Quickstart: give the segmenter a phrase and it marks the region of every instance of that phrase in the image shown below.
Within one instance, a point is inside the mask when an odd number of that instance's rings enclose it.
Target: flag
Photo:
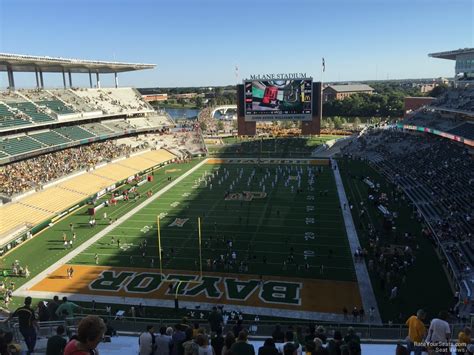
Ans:
[[[323,56],[322,61],[322,71],[325,72],[325,60]]]

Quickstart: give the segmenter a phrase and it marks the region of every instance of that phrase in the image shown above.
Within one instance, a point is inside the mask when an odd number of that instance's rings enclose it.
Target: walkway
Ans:
[[[360,245],[357,233],[351,213],[348,200],[346,196],[342,180],[336,160],[331,159],[331,165],[333,168],[334,175],[339,197],[340,205],[343,216],[348,239],[352,256],[362,302],[366,315],[371,307],[375,307],[374,322],[376,324],[381,324],[381,319],[374,292],[372,287],[371,282],[365,262],[356,261],[354,255],[356,250]],[[347,208],[343,208],[345,204]]]

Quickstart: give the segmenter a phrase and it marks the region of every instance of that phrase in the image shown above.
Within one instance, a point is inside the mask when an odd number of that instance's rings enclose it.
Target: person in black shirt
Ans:
[[[217,307],[213,306],[211,313],[209,315],[208,319],[210,326],[211,332],[217,332],[217,331],[222,329],[223,318],[220,312],[218,312]]]
[[[19,328],[20,332],[24,338],[25,343],[28,349],[28,354],[34,353],[34,349],[36,344],[36,332],[37,324],[35,314],[31,307],[32,297],[26,297],[24,302],[24,306],[20,307],[12,313],[10,315],[4,322],[14,317],[18,317],[19,323]]]
[[[284,334],[282,330],[281,331],[281,326],[278,324],[277,324],[272,334],[272,338],[274,339],[275,343],[283,343],[284,341]]]
[[[242,321],[240,318],[235,325],[234,325],[232,330],[234,334],[238,334],[244,329],[242,325]]]
[[[273,338],[270,338],[266,339],[263,346],[259,348],[258,353],[258,355],[278,355],[279,353],[275,345]]]
[[[50,318],[51,321],[56,320],[58,320],[58,318],[56,314],[56,311],[59,306],[59,300],[58,296],[54,296],[52,301],[48,302],[47,307]]]
[[[49,338],[47,344],[46,355],[62,355],[65,347],[67,343],[66,339],[62,338],[65,331],[64,326],[60,325],[59,327],[58,325],[56,332],[58,334]]]
[[[211,335],[211,345],[214,350],[215,354],[218,355],[222,354],[222,350],[224,346],[224,338],[222,335],[222,328],[219,328],[216,332],[216,334]]]

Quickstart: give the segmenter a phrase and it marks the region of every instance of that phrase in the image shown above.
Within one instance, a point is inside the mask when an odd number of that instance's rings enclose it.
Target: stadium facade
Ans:
[[[432,53],[429,54],[429,57],[442,59],[453,60],[455,61],[455,83],[458,83],[474,79],[474,48],[463,48],[465,49],[460,49],[448,51]]]

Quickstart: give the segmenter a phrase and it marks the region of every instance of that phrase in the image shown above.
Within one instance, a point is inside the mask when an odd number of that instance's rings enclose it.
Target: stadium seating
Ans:
[[[44,147],[44,145],[34,140],[27,136],[20,136],[22,137],[11,138],[7,138],[0,141],[0,150],[10,155],[14,155],[36,150]]]
[[[47,90],[52,96],[56,97],[62,101],[73,107],[75,112],[90,112],[95,110],[88,105],[84,100],[75,94],[72,90],[68,89],[69,90]]]
[[[19,203],[11,203],[4,206],[0,207],[2,216],[2,223],[0,223],[0,236],[8,232],[26,224],[35,225],[46,219],[50,214],[45,211],[31,207],[26,206]]]
[[[50,116],[44,112],[43,112],[36,106],[33,103],[29,102],[17,102],[15,103],[9,103],[10,106],[13,107],[17,108],[22,111],[30,117],[34,122],[39,123],[54,121],[54,119]]]
[[[121,119],[119,120],[111,120],[105,121],[104,120],[103,125],[117,132],[125,130],[130,130],[135,128],[125,119]]]
[[[53,131],[46,131],[48,132],[44,132],[28,135],[32,138],[46,145],[51,146],[57,145],[69,142],[72,141],[67,138]]]
[[[129,88],[114,88],[112,89],[105,89],[101,91],[104,92],[109,96],[117,101],[123,108],[127,110],[144,111],[148,111],[152,112],[153,108],[149,104],[142,100],[141,96],[136,90]]]
[[[18,93],[25,96],[25,97],[34,102],[39,106],[44,106],[58,114],[62,114],[75,113],[75,111],[69,107],[63,102],[57,98],[50,92],[47,90],[40,90],[37,89],[33,90],[20,90]]]
[[[118,164],[123,167],[129,168],[135,170],[139,170],[139,171],[147,169],[149,167],[151,160],[141,156],[135,156],[130,158],[123,161],[120,161]]]
[[[97,136],[110,134],[115,132],[113,130],[99,123],[91,123],[89,124],[84,124],[79,127],[81,127]]]
[[[405,119],[402,123],[409,125],[414,125],[436,129],[442,131],[448,131],[463,122],[465,122],[465,120],[456,116],[455,114],[446,114],[442,115],[437,112],[430,112],[425,110],[425,111],[415,113],[415,114]]]
[[[54,129],[54,131],[69,139],[73,141],[85,139],[93,137],[95,135],[83,129],[78,126],[64,126],[66,127],[62,127]]]
[[[474,112],[474,88],[470,87],[460,88],[449,89],[446,93],[436,100],[432,102],[430,106],[437,109],[446,109],[462,111],[467,112]]]
[[[0,103],[0,128],[8,127],[12,127],[21,125],[30,124],[31,122],[21,118],[17,118],[15,114],[8,109],[8,107],[3,104]]]
[[[21,200],[21,204],[24,205],[47,212],[47,213],[52,214],[60,212],[64,210],[64,206],[69,206],[84,200],[87,196],[81,193],[68,190],[58,187],[53,187],[46,190],[36,193]]]
[[[111,164],[101,168],[95,170],[91,173],[99,177],[107,180],[109,186],[113,182],[125,179],[135,174],[140,170],[123,165],[119,162],[117,163]]]
[[[471,237],[474,232],[474,212],[471,205],[474,200],[474,162],[470,157],[466,149],[461,145],[446,139],[427,134],[408,133],[396,130],[370,130],[343,149],[344,153],[369,159],[374,167],[386,176],[395,184],[401,187],[416,205],[431,227],[437,238],[456,268],[458,273],[463,274],[474,269],[474,250],[471,246]]]
[[[112,98],[99,89],[76,89],[73,93],[81,98],[88,105],[93,107],[94,109],[99,110],[106,114],[117,114],[123,112],[122,108],[116,104]]]
[[[163,149],[159,149],[161,150],[153,150],[148,152],[141,155],[141,157],[149,160],[157,164],[166,161],[176,158],[177,157],[168,151]]]
[[[62,102],[58,100],[52,100],[48,101],[39,101],[35,103],[39,105],[47,107],[58,114],[66,114],[75,113],[75,111],[68,107]]]
[[[165,150],[159,150],[157,151],[151,151],[111,164],[102,167],[84,174],[77,176],[34,194],[21,199],[17,202],[11,203],[0,207],[0,213],[2,216],[2,223],[0,223],[0,235],[24,225],[26,223],[34,225],[75,204],[81,201],[95,193],[111,185],[117,181],[125,179],[143,170],[177,157]]]
[[[448,133],[449,133],[463,137],[474,140],[474,122],[466,122],[448,131]]]

